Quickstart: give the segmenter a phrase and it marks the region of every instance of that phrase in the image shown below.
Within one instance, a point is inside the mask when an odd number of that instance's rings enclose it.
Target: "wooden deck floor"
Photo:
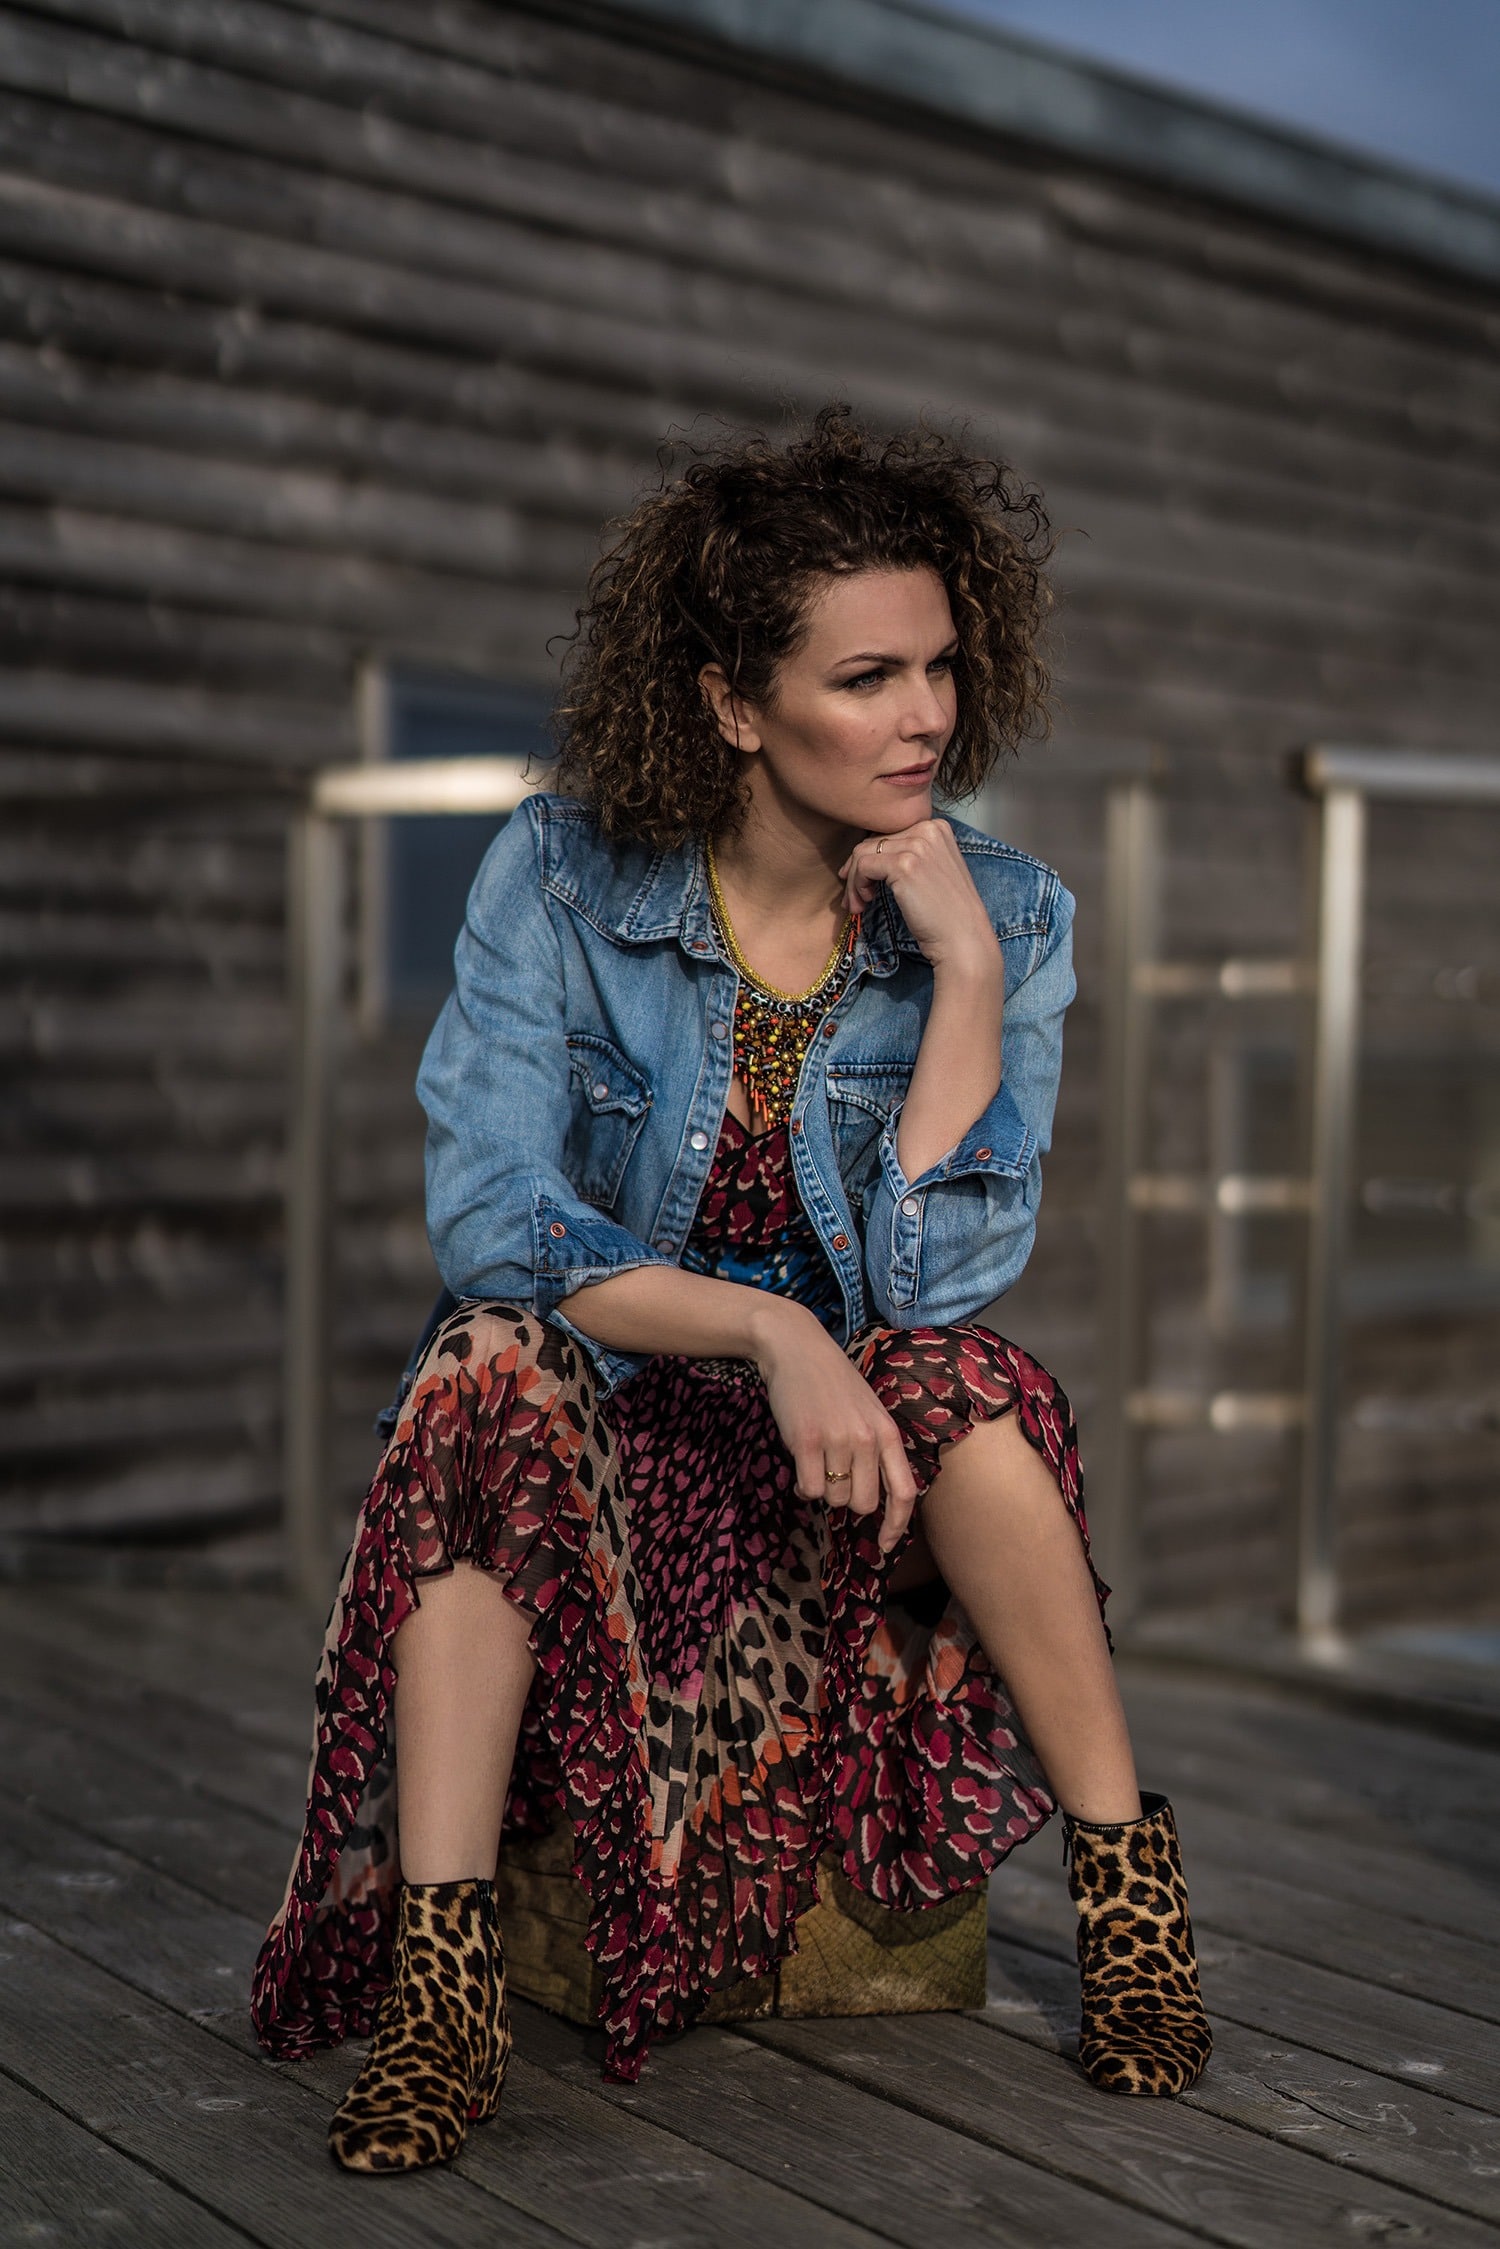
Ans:
[[[600,2249],[853,2249],[872,2244],[1160,2249],[1192,2240],[1274,2249],[1321,2243],[1493,2244],[1500,2209],[1500,1755],[1256,1693],[1138,1672],[1129,1685],[1145,1776],[1174,1795],[1184,1836],[1217,2053],[1203,2085],[1179,2104],[1132,2103],[1094,2094],[1066,2057],[1076,2009],[1070,1918],[1055,1830],[1021,1851],[994,1882],[990,2001],[982,2015],[701,2029],[660,2053],[636,2090],[606,2089],[592,2038],[524,2006],[503,2111],[448,2172],[387,2183],[346,2178],[326,2158],[323,2125],[357,2059],[349,2050],[288,2070],[259,2056],[244,2019],[247,1969],[281,1885],[301,1806],[312,1634],[272,1595],[9,1588],[0,1591],[5,1807],[0,1846],[0,2242],[310,2249],[367,2239],[384,2249],[593,2244]]]

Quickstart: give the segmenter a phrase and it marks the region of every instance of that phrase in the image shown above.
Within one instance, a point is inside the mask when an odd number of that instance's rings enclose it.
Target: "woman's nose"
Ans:
[[[946,732],[951,722],[946,701],[932,682],[924,678],[916,688],[906,711],[902,728],[902,738],[912,740],[938,736]]]

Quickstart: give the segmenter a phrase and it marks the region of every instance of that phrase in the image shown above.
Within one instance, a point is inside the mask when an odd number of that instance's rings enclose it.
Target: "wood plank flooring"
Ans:
[[[1144,1775],[1172,1793],[1182,1827],[1217,2054],[1203,2083],[1179,2103],[1130,2103],[1094,2094],[1068,2057],[1077,2020],[1071,1913],[1054,1829],[1016,1855],[992,1884],[990,2001],[981,2014],[705,2028],[660,2050],[637,2088],[605,2087],[596,2039],[524,2005],[503,2112],[449,2172],[374,2184],[337,2173],[323,2149],[326,2118],[358,2061],[352,2048],[286,2069],[259,2054],[244,2015],[248,1968],[283,1881],[300,1814],[315,1634],[282,1600],[260,1593],[0,1587],[0,1751],[9,1805],[0,1832],[0,2246],[307,2249],[368,2236],[397,2249],[581,2244],[613,2249],[864,2249],[868,2246],[1159,2249],[1194,2241],[1264,2249],[1390,2241],[1464,2249],[1500,2238],[1500,1752],[1316,1707],[1287,1695],[1124,1668]]]

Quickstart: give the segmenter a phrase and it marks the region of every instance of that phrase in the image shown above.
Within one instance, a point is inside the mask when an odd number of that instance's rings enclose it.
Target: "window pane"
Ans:
[[[391,820],[389,840],[386,907],[387,991],[391,1008],[403,1014],[432,1014],[451,988],[453,947],[463,921],[466,899],[481,860],[504,817],[457,815]],[[392,676],[389,689],[389,750],[393,759],[446,758],[469,755],[509,755],[546,762],[551,752],[546,727],[551,698],[536,691],[465,677],[407,671]]]

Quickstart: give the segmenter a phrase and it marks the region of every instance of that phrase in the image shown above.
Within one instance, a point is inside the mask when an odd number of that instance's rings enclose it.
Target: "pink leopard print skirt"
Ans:
[[[286,2059],[369,2029],[386,1983],[399,1860],[391,1720],[394,1637],[428,1577],[463,1559],[491,1571],[530,1613],[537,1672],[515,1765],[506,1831],[535,1833],[566,1813],[590,1900],[589,1947],[603,1972],[608,2070],[633,2080],[652,2038],[690,2024],[710,1993],[771,1970],[815,1896],[814,1866],[831,1847],[851,1882],[888,1908],[919,1908],[977,1883],[1055,1808],[1004,1690],[957,1605],[883,1598],[884,1567],[869,1522],[800,1501],[757,1374],[748,1364],[658,1359],[611,1401],[599,1401],[587,1360],[563,1334],[499,1304],[462,1307],[435,1336],[369,1492],[333,1610],[320,1667],[306,1826],[285,1899],[256,1964],[252,2013],[262,2043]],[[901,1428],[920,1490],[932,1482],[943,1450],[981,1421],[1010,1412],[1050,1469],[1086,1543],[1074,1426],[1065,1397],[1038,1363],[981,1327],[866,1331],[849,1350]]]

